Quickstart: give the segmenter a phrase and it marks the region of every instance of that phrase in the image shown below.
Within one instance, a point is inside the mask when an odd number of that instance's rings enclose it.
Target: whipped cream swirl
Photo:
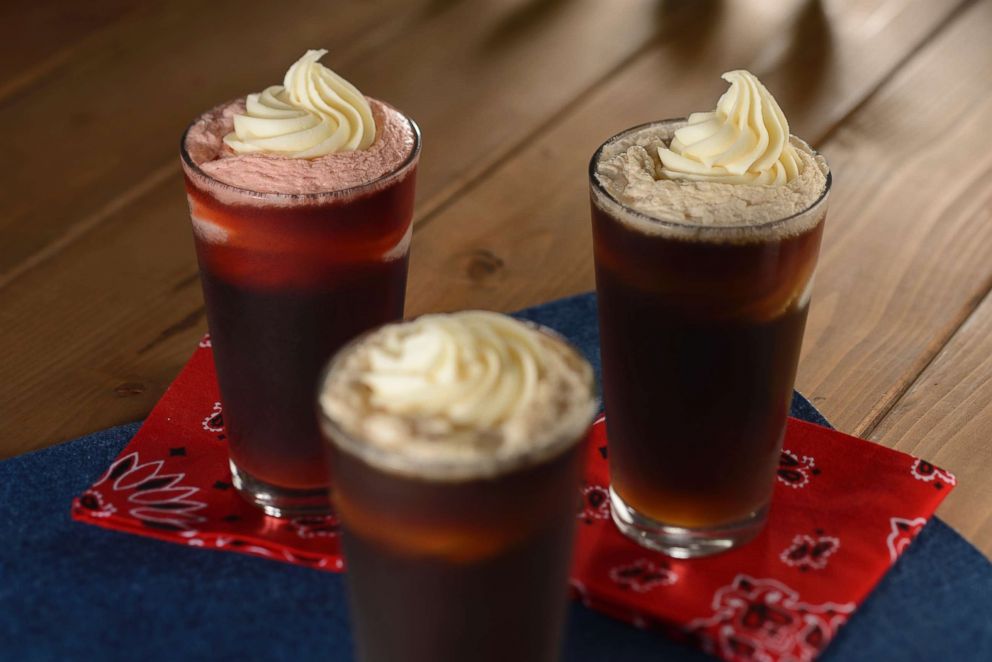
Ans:
[[[521,323],[501,315],[482,311],[472,311],[454,315],[430,315],[422,317],[407,325],[384,328],[379,345],[370,353],[368,370],[361,380],[370,391],[370,402],[376,409],[401,416],[442,417],[457,426],[470,426],[477,429],[492,428],[512,418],[532,401],[548,355],[539,343],[537,332]]]
[[[662,176],[669,179],[780,186],[794,179],[800,172],[800,162],[789,140],[790,136],[788,121],[778,104],[762,83],[751,72],[737,70],[723,74],[722,78],[730,83],[730,88],[720,97],[715,111],[691,114],[687,125],[677,130],[669,148],[658,148]]]
[[[375,140],[376,128],[370,105],[361,92],[350,83],[318,61],[327,50],[309,50],[287,71],[282,85],[270,86],[260,93],[247,95],[245,113],[234,116],[234,132],[224,137],[224,142],[237,154],[264,152],[296,158],[313,158],[333,153],[367,149]]]
[[[355,342],[336,356],[321,386],[319,399],[324,431],[332,443],[382,469],[410,475],[448,481],[495,475],[547,458],[574,444],[587,430],[597,407],[591,366],[566,341],[546,331],[494,312],[462,311],[457,313],[426,315],[407,322],[386,325]]]

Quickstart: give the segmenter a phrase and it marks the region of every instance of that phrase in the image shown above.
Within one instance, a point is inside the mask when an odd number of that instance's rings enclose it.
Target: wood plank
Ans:
[[[115,232],[111,223],[81,238],[71,260],[56,260],[42,277],[23,278],[1,294],[4,302],[0,307],[0,354],[4,372],[3,394],[0,398],[0,454],[10,455],[43,445],[44,440],[66,439],[81,432],[141,418],[155,404],[204,331],[203,310],[198,279],[187,277],[196,268],[191,234],[174,230],[181,220],[170,201],[184,198],[182,183],[173,179],[119,212],[119,223],[140,218],[141,231]],[[153,232],[157,244],[149,244]]]
[[[629,0],[622,12],[594,0],[566,3],[542,3],[542,11],[522,21],[534,3],[451,3],[438,10],[436,2],[345,2],[328,13],[325,3],[315,0],[288,13],[276,2],[198,4],[167,3],[129,31],[86,53],[56,75],[0,108],[0,125],[5,125],[4,150],[17,156],[20,167],[5,176],[14,194],[0,198],[0,230],[8,239],[0,245],[0,287],[108,217],[108,206],[133,187],[147,187],[178,170],[175,142],[187,123],[199,112],[219,102],[279,80],[285,68],[308,46],[324,44],[332,50],[327,61],[369,94],[387,99],[418,119],[427,137],[420,186],[423,201],[457,185],[499,158],[545,119],[648,42],[661,28],[653,0]],[[70,145],[74,158],[54,160],[49,156]],[[670,18],[673,26],[685,17],[684,10]]]
[[[992,51],[987,46],[988,29],[992,24],[992,4],[974,3],[931,44],[920,52],[849,122],[839,129],[823,147],[837,175],[798,382],[837,426],[860,435],[868,433],[929,362],[988,289],[992,271],[992,224],[988,223],[989,172],[992,167],[992,139],[983,121],[992,108],[988,85],[992,72]]]
[[[0,41],[0,101],[35,82],[70,60],[82,45],[95,33],[119,22],[141,8],[143,3],[133,0],[103,0],[99,2],[66,2],[62,0],[13,0],[0,6],[0,25],[5,27],[4,39]]]
[[[5,133],[27,143],[20,133],[33,131],[34,138],[73,145],[84,157],[82,165],[63,164],[65,185],[54,190],[43,206],[7,207],[5,243],[0,244],[0,262],[16,265],[0,285],[0,311],[19,322],[0,327],[0,355],[11,376],[0,387],[0,454],[11,454],[145,415],[185,360],[204,324],[196,313],[201,304],[183,194],[178,187],[174,140],[192,115],[215,101],[271,82],[302,45],[328,42],[328,21],[312,21],[291,25],[250,66],[233,68],[223,61],[196,73],[197,81],[217,80],[210,90],[192,88],[188,94],[155,95],[161,84],[185,90],[187,58],[173,33],[189,23],[178,9],[168,22],[169,34],[154,36],[149,44],[135,44],[134,63],[107,61],[108,53],[94,55],[78,76],[95,81],[101,59],[111,69],[92,93],[82,94],[83,83],[74,79],[47,82],[32,92],[30,107],[54,123],[53,137],[42,136],[32,122]],[[374,38],[336,51],[343,71],[370,93],[393,101],[419,119],[426,137],[420,177],[421,205],[439,204],[463,181],[498,161],[543,122],[661,32],[691,27],[695,13],[659,8],[652,0],[628,1],[623,12],[593,0],[546,7],[533,16],[532,3],[436,3],[414,5],[417,14],[378,31]],[[47,106],[49,100],[71,97],[100,110],[92,132],[71,132]],[[17,200],[45,201],[44,189],[22,174],[10,190],[28,190]],[[244,49],[258,34],[254,22],[238,20],[224,30],[249,29],[226,46]],[[153,118],[139,114],[142,97],[162,103]],[[217,45],[195,44],[195,56],[218,55]],[[180,53],[179,65],[163,55],[167,51]],[[139,165],[156,163],[160,155],[165,160],[149,172]],[[254,5],[246,9],[256,20],[262,10]],[[123,133],[115,127],[138,124]]]
[[[870,438],[886,445],[923,457],[957,474],[958,484],[937,513],[979,548],[987,557],[992,558],[992,482],[988,479],[992,466],[992,319],[992,297],[987,296],[981,305],[873,431]],[[992,216],[992,188],[986,186],[983,192],[984,216],[980,221],[987,224]]]

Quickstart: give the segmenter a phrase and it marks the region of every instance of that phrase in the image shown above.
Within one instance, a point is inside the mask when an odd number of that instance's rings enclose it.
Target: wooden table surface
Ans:
[[[725,87],[720,72],[748,67],[774,92],[797,133],[826,153],[835,183],[797,386],[841,429],[926,458],[955,472],[960,483],[939,514],[988,555],[992,555],[992,109],[992,2],[985,0],[609,0],[398,0],[280,3],[245,0],[75,3],[37,0],[0,8],[0,24],[7,26],[0,54],[0,457],[14,455],[145,416],[185,362],[206,326],[177,154],[178,136],[191,118],[217,102],[274,84],[306,48],[327,47],[327,62],[368,94],[390,101],[416,118],[424,133],[407,310],[411,314],[476,306],[507,311],[594,288],[586,171],[591,152],[606,137],[636,123],[710,109]]]

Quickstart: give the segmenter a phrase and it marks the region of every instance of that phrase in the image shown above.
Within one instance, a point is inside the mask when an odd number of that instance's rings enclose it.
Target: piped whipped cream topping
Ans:
[[[509,420],[534,397],[543,356],[538,337],[529,327],[494,314],[479,313],[457,317],[433,316],[420,320],[404,333],[395,328],[385,333],[383,345],[369,352],[369,371],[360,379],[370,392],[370,405],[393,414],[406,416],[444,418],[456,426],[492,427]]]
[[[744,69],[724,73],[722,78],[731,84],[719,100],[715,111],[690,114],[686,125],[677,130],[669,146],[658,150],[661,163],[660,173],[664,178],[744,184],[781,185],[798,177],[802,164],[789,140],[790,134],[788,121],[775,99],[754,75]]]
[[[468,311],[424,316],[410,322],[386,326],[359,341],[336,360],[323,385],[320,402],[324,415],[354,441],[348,450],[385,469],[442,479],[456,479],[492,475],[547,457],[575,442],[588,426],[596,410],[591,368],[585,360],[563,340],[506,316],[484,311]],[[333,430],[328,433],[340,443]]]
[[[631,129],[608,140],[598,153],[593,172],[602,189],[592,189],[595,204],[648,234],[664,234],[692,240],[715,237],[709,227],[735,228],[720,233],[719,240],[752,241],[768,237],[764,225],[802,215],[785,224],[776,224],[773,231],[780,236],[799,234],[818,224],[826,206],[817,207],[818,213],[805,214],[825,193],[829,169],[824,159],[799,138],[790,135],[788,122],[775,100],[753,75],[745,71],[732,71],[723,76],[732,84],[712,113],[695,113],[686,120],[667,120]],[[653,224],[651,218],[666,222]]]
[[[375,139],[376,127],[370,104],[355,86],[318,61],[328,52],[324,49],[307,51],[285,74],[283,85],[270,86],[260,93],[247,95],[244,113],[233,116],[234,131],[223,138],[225,143],[236,154],[267,153],[307,159],[339,152],[367,149]]]
[[[379,182],[384,186],[388,175],[400,171],[411,172],[413,163],[412,156],[418,145],[418,137],[413,123],[399,111],[385,103],[372,98],[365,99],[370,106],[376,129],[375,138],[367,149],[335,152],[312,158],[296,158],[283,154],[264,152],[237,153],[223,141],[234,129],[235,119],[247,112],[246,98],[240,98],[221,105],[204,113],[191,124],[185,136],[184,145],[189,161],[211,179],[246,191],[295,195],[333,192]],[[186,172],[202,187],[212,187],[215,197],[225,194],[194,169]]]

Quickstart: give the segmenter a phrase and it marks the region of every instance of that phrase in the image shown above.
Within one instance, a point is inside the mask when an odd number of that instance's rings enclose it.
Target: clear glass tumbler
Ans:
[[[330,509],[327,491],[329,479],[312,396],[322,367],[337,349],[362,332],[403,316],[420,134],[416,124],[407,117],[415,141],[409,156],[396,169],[369,183],[347,189],[309,194],[278,194],[241,189],[213,179],[193,162],[183,138],[181,153],[207,315],[228,438],[234,486],[248,499],[273,516],[324,513]]]
[[[609,445],[612,509],[615,522],[624,533],[644,545],[681,558],[711,554],[746,542],[761,530],[767,514],[791,400],[831,182],[829,173],[822,193],[810,207],[792,216],[748,226],[699,225],[649,216],[619,202],[597,181],[596,166],[615,142],[650,127],[674,131],[684,120],[670,120],[632,128],[608,140],[595,152],[590,165],[592,220],[601,340],[603,390]]]
[[[342,424],[322,409],[322,424],[329,443],[336,511],[341,523],[351,610],[358,658],[364,662],[436,662],[442,660],[549,662],[557,659],[567,601],[567,587],[586,440],[597,403],[591,379],[586,392],[576,396],[589,399],[567,434],[555,434],[538,456],[495,470],[486,457],[453,477],[444,461],[410,463],[344,431]],[[332,361],[328,375],[348,352],[347,347]],[[490,438],[481,432],[475,444],[484,445]]]

